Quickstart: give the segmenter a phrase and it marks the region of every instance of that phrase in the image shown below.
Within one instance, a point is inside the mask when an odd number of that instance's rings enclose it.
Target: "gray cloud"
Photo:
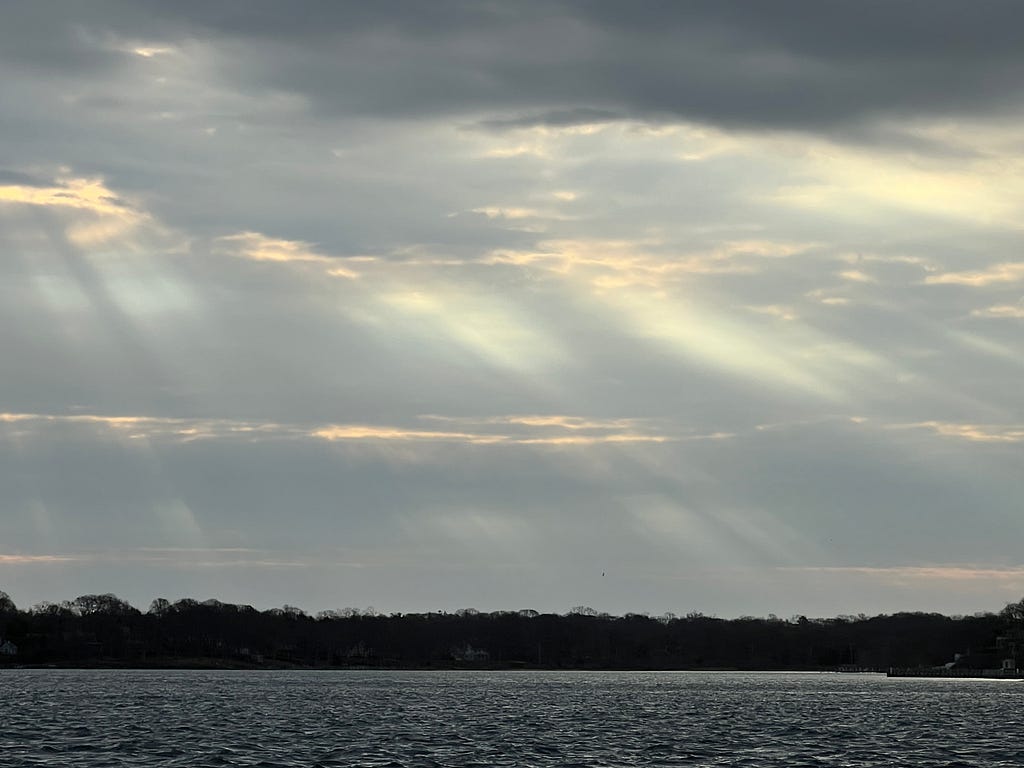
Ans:
[[[432,3],[429,9],[405,2],[362,4],[309,2],[287,7],[274,3],[109,3],[32,8],[25,5],[7,17],[5,57],[45,71],[107,73],[118,66],[118,54],[101,45],[110,34],[154,45],[198,40],[214,49],[219,78],[251,94],[300,93],[315,112],[348,117],[370,116],[403,118],[490,113],[490,124],[591,122],[615,116],[657,121],[681,119],[732,126],[846,131],[882,117],[945,116],[1019,110],[1024,46],[1019,5],[1010,1],[970,5],[959,2],[859,3],[855,5],[796,1],[769,5],[753,2],[645,3],[641,8],[611,3]]]

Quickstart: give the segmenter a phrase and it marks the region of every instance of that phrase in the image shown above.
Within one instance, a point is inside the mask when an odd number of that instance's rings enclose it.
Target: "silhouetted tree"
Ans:
[[[938,614],[906,613],[868,617],[863,615],[818,619],[744,616],[730,621],[692,611],[684,616],[631,613],[616,618],[581,605],[562,615],[527,610],[483,612],[477,610],[381,615],[371,609],[323,611],[312,617],[292,605],[263,611],[210,599],[154,600],[145,615],[114,595],[84,595],[70,602],[39,604],[23,612],[0,592],[0,631],[19,644],[19,661],[33,663],[102,664],[246,664],[420,667],[487,664],[576,668],[662,668],[823,669],[849,664],[874,668],[942,664],[957,652],[985,650],[1009,635],[1008,626],[1024,627],[1024,601],[1008,605],[999,615],[987,614],[953,618]]]
[[[1024,625],[1024,599],[1017,602],[1007,604],[999,614],[1000,618],[1012,625]]]
[[[17,608],[14,602],[6,592],[0,590],[0,614],[4,615],[17,613]]]
[[[167,600],[163,598],[158,598],[153,600],[147,612],[147,613],[158,616],[166,614],[171,608],[171,603]]]

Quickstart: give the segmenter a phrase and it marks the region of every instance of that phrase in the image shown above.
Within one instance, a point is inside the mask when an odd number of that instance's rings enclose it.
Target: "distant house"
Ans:
[[[968,653],[958,653],[954,654],[954,660],[944,665],[947,669],[960,670],[989,670],[998,669],[1005,666],[1002,659],[996,653],[991,651],[979,653],[968,650]]]
[[[475,648],[467,643],[464,647],[452,649],[451,654],[452,658],[457,661],[480,662],[485,662],[490,660],[490,653],[485,650]]]
[[[7,640],[8,641],[0,641],[0,655],[13,656],[17,655],[18,651],[18,647],[11,641]]]

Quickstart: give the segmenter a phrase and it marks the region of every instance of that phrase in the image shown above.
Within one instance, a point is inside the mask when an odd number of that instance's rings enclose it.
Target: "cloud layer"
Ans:
[[[0,586],[22,603],[111,590],[142,605],[159,594],[320,608],[372,604],[384,610],[531,608],[829,614],[905,609],[968,611],[998,607],[1024,590],[1020,557],[1022,319],[1020,101],[1024,52],[1018,4],[820,3],[430,3],[70,3],[61,6],[14,3],[0,32],[0,105],[7,139],[0,148],[0,469]]]

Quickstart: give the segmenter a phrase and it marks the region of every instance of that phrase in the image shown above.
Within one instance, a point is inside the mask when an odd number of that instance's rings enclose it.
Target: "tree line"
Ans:
[[[0,657],[0,664],[89,666],[334,667],[460,668],[465,667],[595,669],[720,669],[813,670],[847,668],[884,670],[889,667],[937,666],[949,661],[957,654],[994,652],[997,640],[1024,627],[1024,599],[1000,612],[951,617],[935,613],[906,612],[887,615],[814,618],[743,617],[729,620],[692,612],[684,616],[633,614],[612,616],[581,606],[560,615],[529,610],[485,612],[469,609],[450,612],[380,614],[372,609],[327,611],[312,615],[292,606],[264,610],[212,600],[155,600],[145,613],[113,595],[83,595],[71,601],[39,604],[23,611],[0,591],[0,638],[16,645],[17,654]]]

